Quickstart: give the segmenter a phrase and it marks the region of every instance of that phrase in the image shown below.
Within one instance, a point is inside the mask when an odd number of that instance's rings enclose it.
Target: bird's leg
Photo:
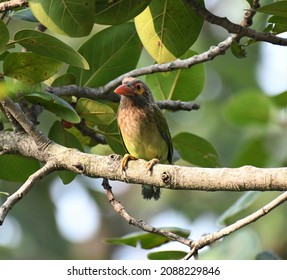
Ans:
[[[159,159],[155,158],[151,160],[147,163],[146,168],[147,168],[146,175],[147,173],[152,171],[153,166],[159,163]]]
[[[136,160],[137,158],[129,154],[125,154],[121,162],[121,169],[123,173],[126,169],[127,165],[127,164],[129,160]]]

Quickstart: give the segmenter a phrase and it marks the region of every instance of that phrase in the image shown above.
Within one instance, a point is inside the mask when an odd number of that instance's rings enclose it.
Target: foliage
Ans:
[[[61,2],[51,0],[29,0],[29,6],[5,13],[6,20],[0,20],[0,77],[4,77],[0,85],[0,99],[10,94],[15,101],[28,103],[28,107],[41,105],[44,111],[39,117],[41,130],[57,143],[84,151],[104,154],[113,153],[124,154],[116,125],[117,103],[107,100],[92,100],[85,97],[62,97],[47,91],[48,86],[74,85],[94,88],[101,87],[119,76],[141,66],[193,57],[220,40],[210,28],[202,29],[203,21],[183,0],[139,0],[103,1],[93,0]],[[283,116],[287,104],[286,92],[279,92],[274,96],[267,95],[255,80],[256,64],[259,60],[258,44],[242,45],[234,43],[232,49],[234,56],[229,52],[223,57],[207,65],[199,64],[187,69],[149,75],[143,77],[158,100],[200,101],[202,110],[198,112],[165,112],[172,131],[174,146],[179,157],[178,164],[205,167],[229,166],[233,167],[251,164],[259,167],[286,166],[287,154],[285,147],[286,133],[283,129],[287,121]],[[177,197],[166,194],[165,201],[149,208],[142,216],[147,217],[154,215],[162,208],[171,207],[192,221],[201,212],[213,211],[222,223],[228,223],[252,208],[260,198],[259,193],[252,193],[239,198],[235,193],[217,197],[218,203],[208,194],[208,199],[196,194],[189,197],[181,194]],[[11,181],[23,182],[41,166],[39,162],[17,155],[0,155],[1,195],[14,187]],[[267,23],[270,31],[277,34],[286,31],[287,1],[269,2],[256,11],[271,16],[258,18],[258,25],[264,29]],[[131,236],[109,239],[107,243],[136,245],[139,241],[144,249],[154,248],[168,242],[166,238],[141,233]],[[48,194],[44,205],[48,205],[42,218],[48,217],[54,238],[61,241],[62,252],[55,256],[48,249],[42,258],[69,258],[68,242],[57,232],[50,199]],[[77,125],[83,120],[88,129],[105,136],[106,147],[86,140]],[[265,248],[273,247],[286,257],[287,253],[282,247],[287,241],[285,236],[277,245],[268,240],[269,231],[252,257]],[[177,250],[168,250],[164,252],[151,252],[149,258],[174,259],[183,258],[184,252]],[[30,235],[28,240],[31,244],[40,243],[42,231],[32,232],[21,220],[21,224]],[[58,173],[64,184],[69,184],[76,178],[75,174],[62,171]],[[104,229],[113,236],[125,234],[120,226],[109,227],[105,224]],[[145,202],[137,202],[132,193],[125,196],[130,199],[132,208],[139,210],[138,203],[145,209]],[[88,193],[101,205],[102,194],[90,189]],[[20,253],[3,252],[6,258],[20,258],[25,246]],[[6,131],[11,128],[2,113],[0,119]],[[33,30],[39,23],[48,29],[44,32]],[[190,233],[182,229],[172,229],[185,237]],[[111,245],[106,253],[100,253],[96,258],[109,257]],[[79,250],[73,258],[89,258]],[[107,217],[107,223],[120,225],[114,218]],[[25,215],[34,215],[33,210],[25,206]],[[261,232],[264,227],[261,223],[257,228]],[[45,242],[44,247],[38,250],[45,251],[48,246]],[[279,236],[285,230],[281,229],[276,232]],[[39,190],[34,197],[41,196]],[[102,214],[107,212],[103,205]],[[18,210],[15,215],[22,217]],[[223,257],[218,253],[217,258]]]

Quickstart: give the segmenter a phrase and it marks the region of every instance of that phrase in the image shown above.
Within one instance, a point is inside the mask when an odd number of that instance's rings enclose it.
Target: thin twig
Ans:
[[[116,200],[114,196],[108,181],[109,180],[104,178],[102,184],[106,192],[109,201],[113,207],[115,211],[121,215],[128,223],[141,229],[144,231],[160,235],[165,237],[169,239],[170,240],[179,242],[190,247],[192,243],[192,240],[185,238],[181,236],[168,231],[161,230],[151,226],[147,224],[141,220],[139,221],[134,218],[128,213],[120,202]]]
[[[197,110],[200,108],[200,104],[189,101],[191,102],[183,102],[179,100],[178,101],[170,100],[165,100],[163,101],[157,101],[156,103],[160,109],[165,109],[175,111],[182,110],[186,111]]]
[[[0,208],[0,225],[2,225],[4,221],[6,216],[8,213],[17,202],[31,190],[31,189],[40,179],[49,174],[56,169],[52,162],[47,162],[46,164],[30,176],[22,186],[15,192],[7,198]]]
[[[284,192],[275,199],[270,202],[255,212],[218,231],[213,233],[202,236],[201,238],[197,240],[192,243],[192,249],[189,253],[184,259],[188,259],[192,256],[200,249],[236,231],[256,221],[267,214],[286,201],[287,201],[287,192]]]

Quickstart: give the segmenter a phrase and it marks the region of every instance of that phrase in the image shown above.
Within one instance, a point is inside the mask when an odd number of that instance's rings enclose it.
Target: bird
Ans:
[[[117,120],[119,131],[126,153],[121,162],[121,168],[123,173],[126,169],[129,160],[143,159],[147,161],[147,172],[151,172],[154,165],[158,163],[168,164],[172,164],[173,148],[170,131],[165,117],[161,109],[157,106],[151,91],[147,85],[138,78],[131,77],[127,77],[122,80],[122,84],[113,91],[121,96],[117,114]],[[144,198],[148,200],[152,199],[157,200],[160,198],[160,188],[149,185],[142,185],[142,194]]]

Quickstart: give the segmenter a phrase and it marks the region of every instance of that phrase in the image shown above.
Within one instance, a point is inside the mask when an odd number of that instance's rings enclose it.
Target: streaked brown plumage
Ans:
[[[168,126],[164,115],[156,104],[149,88],[141,81],[139,79],[128,77],[123,80],[121,85],[114,91],[122,96],[118,112],[118,124],[120,132],[125,148],[128,153],[124,157],[122,161],[122,169],[125,170],[128,160],[141,158],[149,161],[147,168],[149,172],[152,169],[153,165],[159,162],[162,163],[171,163],[173,151],[171,138]],[[143,186],[142,193],[145,199],[149,199],[154,198],[156,201],[160,196],[160,189],[152,186]]]

